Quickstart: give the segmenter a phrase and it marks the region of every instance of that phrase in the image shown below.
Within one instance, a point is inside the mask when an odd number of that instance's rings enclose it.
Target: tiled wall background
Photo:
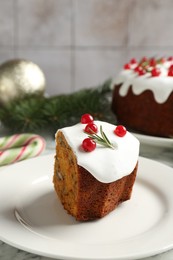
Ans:
[[[113,78],[126,61],[133,57],[138,58],[145,55],[150,56],[156,55],[160,56],[167,55],[173,55],[173,0],[30,0],[26,1],[22,0],[0,0],[0,63],[13,58],[22,58],[31,60],[39,65],[45,74],[47,81],[47,92],[51,95],[62,93],[68,93],[86,87],[96,86],[112,76]]]

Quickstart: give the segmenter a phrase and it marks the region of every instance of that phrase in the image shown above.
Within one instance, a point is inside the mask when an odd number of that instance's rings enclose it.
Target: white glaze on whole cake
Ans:
[[[108,148],[97,144],[97,146],[95,150],[91,152],[86,152],[82,149],[81,145],[83,140],[88,137],[84,130],[86,125],[80,123],[73,126],[67,127],[61,129],[57,131],[56,136],[59,131],[63,133],[68,143],[76,156],[78,165],[81,166],[91,173],[95,178],[101,182],[105,183],[109,183],[120,179],[125,176],[130,174],[134,169],[137,163],[139,154],[139,142],[137,138],[127,131],[126,135],[123,137],[119,137],[115,135],[114,130],[116,126],[105,122],[99,121],[94,121],[99,130],[102,124],[103,130],[110,141],[115,147],[115,149]]]
[[[161,104],[165,102],[173,91],[173,78],[172,76],[168,76],[168,71],[169,67],[173,64],[173,61],[167,61],[162,64],[157,64],[156,67],[160,69],[161,73],[160,75],[156,77],[152,77],[150,72],[146,73],[145,75],[139,76],[137,72],[133,71],[136,65],[132,65],[131,68],[132,69],[122,70],[120,73],[116,78],[113,83],[113,85],[117,85],[122,84],[120,88],[119,94],[122,96],[126,96],[131,85],[132,89],[132,90],[135,95],[139,95],[140,94],[146,90],[148,90],[152,91],[156,102]],[[149,70],[151,69],[150,67]]]

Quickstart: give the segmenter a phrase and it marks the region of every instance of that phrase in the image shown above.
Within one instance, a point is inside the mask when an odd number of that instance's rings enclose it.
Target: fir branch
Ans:
[[[33,131],[41,127],[43,127],[46,123],[41,112],[43,106],[44,100],[45,99],[41,97],[37,97],[29,96],[24,99],[18,100],[11,102],[5,107],[0,109],[0,119],[4,125],[5,126],[11,130],[16,131],[20,131],[22,132],[27,130],[29,131]]]
[[[111,84],[111,80],[108,80],[101,85],[97,87],[85,89],[69,94],[59,95],[51,97],[46,97],[30,96],[11,102],[5,106],[0,108],[0,121],[5,127],[10,129],[11,133],[16,132],[21,132],[28,131],[33,132],[45,130],[49,132],[55,133],[57,129],[68,125],[72,125],[79,122],[81,115],[87,112],[93,115],[96,120],[101,120],[111,122],[115,121],[115,117],[111,111],[110,106],[110,96],[112,95]]]

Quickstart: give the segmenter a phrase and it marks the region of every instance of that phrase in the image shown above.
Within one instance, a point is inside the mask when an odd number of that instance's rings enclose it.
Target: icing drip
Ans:
[[[140,94],[146,90],[148,90],[152,91],[156,102],[160,103],[160,104],[165,102],[173,91],[173,78],[172,76],[168,76],[168,70],[169,68],[173,63],[172,61],[167,61],[162,64],[155,65],[158,69],[159,68],[161,72],[159,76],[155,77],[152,77],[150,72],[143,74],[145,75],[139,76],[134,70],[134,66],[133,64],[132,69],[126,70],[122,70],[121,72],[117,77],[114,82],[114,84],[119,85],[117,84],[122,84],[119,92],[121,96],[126,96],[131,85],[132,89],[132,90],[135,95],[139,95]]]
[[[80,123],[70,127],[66,127],[62,129],[58,130],[63,133],[68,143],[72,149],[76,156],[78,165],[81,166],[91,173],[96,179],[104,183],[109,183],[117,180],[125,176],[130,174],[134,169],[138,160],[139,150],[139,141],[130,133],[128,131],[124,137],[119,137],[114,134],[114,130],[116,126],[105,122],[99,121],[93,121],[100,129],[100,125],[102,125],[104,131],[111,142],[116,148],[115,149],[107,148],[97,144],[96,149],[92,152],[85,152],[81,147],[82,141],[88,136],[84,131],[85,125]]]

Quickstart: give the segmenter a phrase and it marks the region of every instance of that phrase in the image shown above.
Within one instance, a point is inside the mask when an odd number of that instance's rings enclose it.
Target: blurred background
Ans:
[[[82,0],[30,0],[26,1],[22,0],[0,0],[0,63],[4,62],[10,59],[18,58],[31,60],[40,66],[46,77],[47,83],[46,92],[51,95],[62,93],[69,93],[83,88],[96,86],[111,77],[115,77],[118,72],[127,61],[133,57],[138,58],[145,55],[150,56],[156,55],[160,57],[164,55],[169,56],[173,54],[173,0]]]

